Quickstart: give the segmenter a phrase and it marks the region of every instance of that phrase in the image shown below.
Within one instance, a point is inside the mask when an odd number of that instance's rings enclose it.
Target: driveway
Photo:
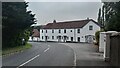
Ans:
[[[97,52],[97,46],[93,45],[94,44],[82,43],[61,43],[59,44],[63,44],[72,48],[74,51],[76,55],[76,65],[79,66],[109,66],[109,64],[105,62],[104,63],[103,54]]]

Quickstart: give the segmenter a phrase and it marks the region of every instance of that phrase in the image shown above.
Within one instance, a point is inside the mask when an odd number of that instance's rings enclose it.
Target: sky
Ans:
[[[97,21],[97,19],[98,11],[102,4],[101,2],[36,2],[38,1],[34,2],[28,1],[29,2],[28,6],[29,4],[28,10],[30,10],[35,14],[37,15],[35,16],[37,20],[37,25],[45,25],[45,24],[53,22],[53,20],[60,21],[64,21],[77,20],[81,20],[85,19],[89,17],[89,18],[94,20]]]

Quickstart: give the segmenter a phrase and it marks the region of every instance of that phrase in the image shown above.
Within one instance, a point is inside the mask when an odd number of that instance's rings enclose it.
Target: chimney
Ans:
[[[87,20],[89,20],[89,17],[87,17]]]
[[[56,23],[56,20],[54,20],[53,23]]]

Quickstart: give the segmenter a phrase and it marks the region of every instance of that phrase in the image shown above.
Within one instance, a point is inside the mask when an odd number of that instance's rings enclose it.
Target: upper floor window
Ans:
[[[47,34],[47,29],[46,32]]]
[[[61,30],[59,28],[59,33],[61,33]]]
[[[80,33],[80,29],[77,29],[77,33]]]
[[[54,33],[54,30],[52,30],[52,33]]]
[[[43,29],[42,32],[43,34]]]
[[[93,30],[93,26],[91,24],[89,27],[89,30]]]
[[[64,29],[64,33],[66,33],[66,29]]]

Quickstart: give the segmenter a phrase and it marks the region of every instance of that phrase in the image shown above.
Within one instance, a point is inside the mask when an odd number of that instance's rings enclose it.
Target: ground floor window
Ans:
[[[78,37],[78,42],[80,42],[80,37]]]
[[[71,37],[71,41],[73,41],[73,37]]]
[[[43,40],[43,35],[42,38]]]
[[[52,39],[54,39],[54,36],[52,36]]]

